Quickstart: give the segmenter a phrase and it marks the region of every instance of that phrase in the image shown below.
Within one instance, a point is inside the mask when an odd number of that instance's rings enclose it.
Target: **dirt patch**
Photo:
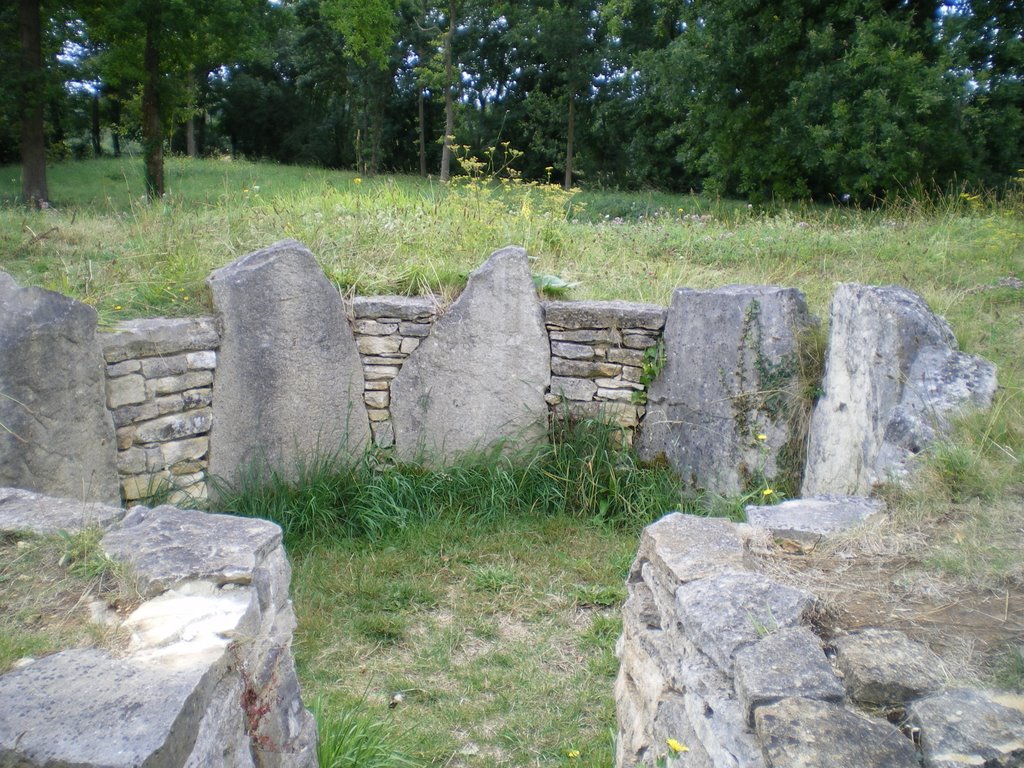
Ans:
[[[760,570],[783,582],[809,590],[820,599],[815,621],[816,629],[826,641],[841,633],[869,627],[895,628],[928,645],[943,661],[950,683],[981,685],[990,683],[994,666],[1009,647],[1024,645],[1024,583],[1017,568],[1010,568],[1004,577],[963,576],[935,566],[933,561],[936,542],[957,542],[957,533],[953,519],[931,521],[908,529],[903,521],[884,515],[880,520],[867,524],[853,534],[811,547],[787,540],[753,537],[748,544]],[[1024,528],[1010,526],[1001,531],[1004,540],[998,543],[1024,561]],[[1013,518],[1024,523],[1024,505]]]

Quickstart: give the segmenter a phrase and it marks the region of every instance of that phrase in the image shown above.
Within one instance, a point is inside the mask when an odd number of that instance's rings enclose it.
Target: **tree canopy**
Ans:
[[[21,8],[0,10],[0,162],[25,161],[26,135],[53,158],[118,150],[123,140],[137,140],[145,151],[149,194],[162,195],[162,152],[220,153],[378,172],[460,173],[459,157],[475,156],[530,179],[613,186],[702,189],[754,199],[800,198],[872,200],[917,183],[942,186],[954,180],[999,186],[1024,167],[1024,4],[999,0],[491,0],[69,0],[19,0]],[[34,9],[41,17],[35,49],[23,21]]]

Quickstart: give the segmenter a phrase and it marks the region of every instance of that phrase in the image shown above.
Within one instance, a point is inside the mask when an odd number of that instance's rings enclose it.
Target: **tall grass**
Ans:
[[[678,482],[667,468],[640,466],[632,452],[622,447],[618,428],[594,420],[572,423],[558,422],[550,443],[508,454],[499,450],[467,455],[445,469],[431,469],[419,464],[385,462],[382,454],[371,451],[355,464],[327,456],[302,465],[291,474],[250,472],[233,486],[219,487],[217,509],[272,520],[280,524],[290,546],[302,546],[325,540],[364,537],[372,540],[441,517],[477,522],[498,521],[520,516],[564,516],[587,519],[634,531],[681,504]]]

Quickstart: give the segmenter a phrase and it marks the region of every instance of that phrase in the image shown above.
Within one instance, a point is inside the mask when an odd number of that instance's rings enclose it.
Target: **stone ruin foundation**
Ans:
[[[754,482],[802,478],[804,500],[748,513],[752,523],[788,535],[827,536],[874,510],[871,489],[907,477],[918,454],[947,432],[957,413],[990,405],[997,383],[991,363],[959,352],[949,326],[906,288],[842,285],[833,297],[822,395],[811,414],[800,395],[802,346],[817,327],[799,290],[770,286],[733,286],[707,291],[676,289],[670,307],[622,302],[540,302],[522,248],[502,248],[474,273],[458,301],[445,309],[429,297],[359,297],[343,302],[303,245],[286,240],[215,271],[209,278],[217,315],[207,318],[134,320],[99,334],[93,309],[48,291],[20,287],[0,272],[0,425],[0,484],[64,499],[0,490],[10,529],[43,530],[75,525],[83,514],[109,522],[104,547],[114,558],[131,555],[150,599],[129,619],[134,645],[124,660],[78,650],[57,654],[0,677],[0,699],[44,707],[62,697],[51,687],[71,678],[131,685],[158,741],[124,732],[124,748],[142,765],[144,750],[167,757],[158,765],[307,765],[316,729],[299,698],[289,647],[293,620],[287,596],[288,568],[276,526],[165,507],[122,510],[104,504],[137,502],[161,490],[177,505],[203,504],[214,477],[229,484],[248,471],[288,473],[321,455],[354,461],[369,444],[403,458],[443,463],[472,450],[544,440],[549,418],[600,418],[618,425],[644,458],[667,461],[685,483],[714,493],[735,494]],[[618,683],[618,766],[658,765],[671,738],[688,745],[687,766],[907,765],[946,766],[960,753],[991,766],[1020,765],[1021,704],[988,692],[941,691],[924,670],[879,685],[858,658],[905,658],[906,640],[883,633],[835,645],[831,662],[809,628],[814,596],[779,584],[752,570],[744,550],[750,527],[671,514],[646,530],[630,577]],[[32,709],[0,706],[0,751],[0,758],[27,761],[69,746],[58,737],[26,737]],[[868,711],[880,700],[906,703],[919,744]],[[242,693],[281,701],[273,715],[256,723],[236,706]],[[947,722],[950,711],[992,721],[992,732]],[[154,684],[174,692],[160,702],[144,700]],[[229,639],[242,632],[259,639],[243,647]],[[812,425],[804,452],[801,425]],[[224,550],[206,543],[235,541]]]

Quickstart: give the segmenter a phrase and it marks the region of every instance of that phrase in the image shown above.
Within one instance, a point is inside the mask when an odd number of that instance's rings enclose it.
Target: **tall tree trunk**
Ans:
[[[443,141],[440,175],[441,182],[448,182],[450,178],[450,170],[452,147],[454,136],[454,96],[455,84],[453,80],[453,47],[456,18],[456,0],[449,0],[449,25],[445,35],[444,48],[445,83],[445,131]]]
[[[92,93],[91,112],[91,138],[94,157],[100,157],[102,153],[100,123],[100,94],[98,89]]]
[[[195,118],[190,116],[186,123],[186,152],[189,158],[194,158],[198,157],[198,153],[195,128]]]
[[[142,122],[145,163],[145,179],[147,195],[151,200],[162,197],[164,193],[163,147],[164,140],[160,106],[160,58],[157,38],[159,33],[156,15],[153,13],[147,20],[144,54],[144,78],[142,112]]]
[[[420,176],[426,179],[427,173],[426,148],[425,133],[425,105],[424,90],[421,86],[418,93],[419,123],[419,154]]]
[[[569,192],[572,187],[574,142],[575,118],[575,93],[570,89],[569,94],[568,115],[567,138],[564,183],[564,189]]]
[[[121,122],[122,106],[119,92],[115,90],[107,91],[107,97],[110,108],[109,116],[111,124],[111,129],[112,151],[115,158],[121,158]]]
[[[42,78],[41,23],[40,0],[21,0],[19,10],[22,76],[21,126],[22,191],[25,202],[32,207],[44,207],[48,202],[48,193],[46,177],[46,157]]]

